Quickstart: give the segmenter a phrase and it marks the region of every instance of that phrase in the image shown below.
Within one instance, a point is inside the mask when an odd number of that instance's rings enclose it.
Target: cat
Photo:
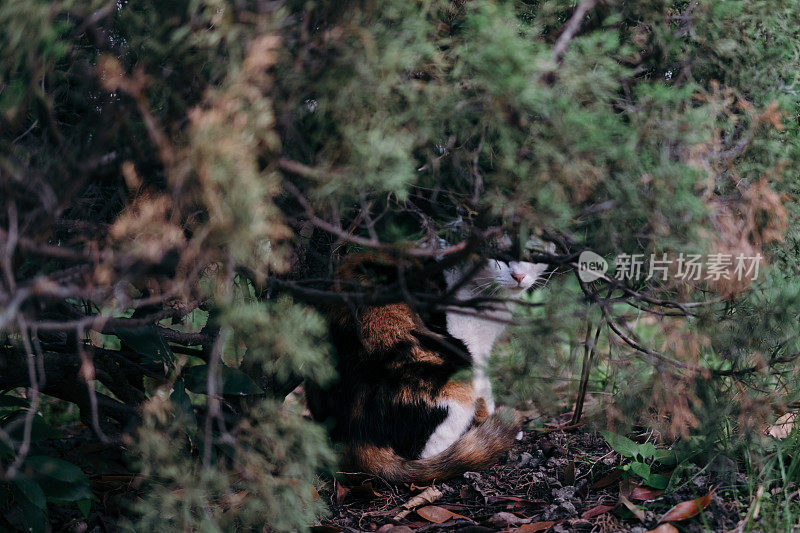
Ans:
[[[485,368],[492,348],[510,319],[512,310],[510,304],[493,298],[478,308],[454,305],[426,314],[424,319],[405,303],[356,307],[340,306],[329,310],[332,342],[338,353],[339,381],[326,390],[309,383],[306,389],[309,408],[316,419],[333,423],[331,434],[333,440],[344,443],[344,461],[346,466],[378,475],[388,481],[426,483],[488,467],[510,448],[522,425],[513,411],[496,407]],[[522,262],[507,262],[491,259],[475,268],[454,268],[444,271],[444,281],[455,300],[464,301],[485,296],[517,298],[541,279],[547,265]],[[397,268],[389,258],[376,256],[350,258],[339,271],[340,279],[365,283],[396,278]]]

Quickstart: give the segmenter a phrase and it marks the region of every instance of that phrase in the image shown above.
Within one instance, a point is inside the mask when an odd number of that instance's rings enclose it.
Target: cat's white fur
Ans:
[[[484,302],[481,309],[465,307],[449,310],[446,315],[448,333],[465,342],[473,361],[473,384],[477,397],[483,398],[490,413],[494,411],[495,404],[490,383],[487,374],[487,367],[493,346],[506,327],[512,316],[512,304],[508,302]],[[511,298],[517,298],[536,283],[547,268],[546,264],[513,261],[509,263],[490,259],[484,267],[469,281],[456,291],[455,298],[462,301],[489,295]],[[464,273],[454,270],[446,273],[448,285],[453,287],[461,278]]]
[[[491,384],[487,375],[487,366],[493,346],[505,329],[512,316],[512,304],[508,302],[483,302],[480,309],[453,306],[446,314],[446,323],[448,332],[465,343],[473,360],[473,388],[477,398],[483,398],[490,414],[496,409]],[[456,290],[454,296],[456,300],[465,301],[484,296],[495,296],[516,299],[536,283],[547,268],[546,264],[513,261],[508,263],[491,258],[473,277]],[[452,445],[469,427],[475,414],[475,407],[468,408],[456,402],[444,401],[439,406],[447,409],[447,417],[432,434],[419,457],[424,458],[437,454]],[[461,269],[452,269],[445,272],[448,288],[454,287],[467,273]]]

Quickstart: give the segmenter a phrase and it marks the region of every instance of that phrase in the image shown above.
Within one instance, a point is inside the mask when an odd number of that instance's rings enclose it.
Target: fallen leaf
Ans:
[[[312,526],[311,529],[312,533],[337,533],[343,531],[339,526],[331,525],[318,525],[316,526]]]
[[[442,507],[431,505],[417,509],[416,511],[419,516],[431,522],[439,524],[454,518],[467,518]]]
[[[405,510],[401,510],[394,518],[395,521],[398,521],[406,516],[415,508],[424,504],[432,504],[443,496],[442,492],[434,487],[428,487],[424,491],[408,500],[402,507]],[[395,509],[400,511],[400,508]]]
[[[645,533],[679,533],[679,531],[676,527],[669,523],[665,523],[656,527],[655,529],[649,530]]]
[[[582,513],[581,518],[587,519],[595,517],[613,510],[615,506],[600,504]]]
[[[630,500],[648,501],[652,500],[656,498],[661,495],[665,491],[662,489],[655,489],[644,487],[635,487],[629,496]]]
[[[611,485],[622,477],[622,471],[615,469],[610,473],[600,479],[591,485],[590,486],[591,489],[597,489],[604,488]]]
[[[575,461],[570,461],[567,466],[565,470],[564,477],[564,485],[569,486],[574,485],[575,480],[576,476],[575,467]]]
[[[364,500],[371,500],[377,497],[380,497],[381,495],[373,489],[373,486],[371,482],[366,482],[364,484],[350,488],[350,496],[355,499]]]
[[[391,524],[387,524],[380,527],[375,533],[413,533],[413,531],[410,527],[403,525],[400,526]]]
[[[488,523],[497,528],[507,528],[511,526],[517,526],[530,523],[530,519],[521,518],[511,513],[505,512],[498,512],[488,519]]]
[[[407,509],[412,509],[420,505],[427,503],[433,503],[442,497],[443,493],[438,489],[434,487],[429,487],[419,494],[411,498],[404,504],[401,506]]]
[[[340,483],[335,481],[336,496],[335,496],[337,505],[341,505],[345,500],[350,491],[351,490]]]
[[[539,521],[541,522],[536,522],[522,525],[522,526],[514,530],[514,533],[533,533],[537,532],[544,531],[551,528],[555,523],[554,521]]]
[[[679,521],[687,519],[697,515],[710,504],[712,495],[715,491],[715,488],[705,496],[692,500],[681,502],[676,505],[667,512],[658,522]]]
[[[791,433],[797,417],[797,413],[786,413],[777,419],[777,421],[767,429],[767,434],[778,439],[784,439]]]
[[[533,500],[521,497],[501,495],[499,496],[488,496],[487,503],[510,502],[517,505],[515,507],[527,506],[542,507],[549,503],[544,500]]]
[[[644,511],[631,502],[627,497],[620,493],[619,499],[622,504],[631,511],[631,512],[639,521],[643,522],[647,519]]]

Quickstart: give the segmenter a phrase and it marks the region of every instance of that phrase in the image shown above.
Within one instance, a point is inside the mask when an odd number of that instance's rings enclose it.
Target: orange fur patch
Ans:
[[[411,332],[415,329],[414,314],[406,304],[397,303],[378,307],[368,308],[361,317],[361,329],[365,348],[370,350],[390,348],[399,341],[412,339]]]
[[[475,400],[474,391],[472,384],[458,381],[450,381],[442,387],[438,395],[437,400],[445,400],[454,401],[466,405],[472,405]]]

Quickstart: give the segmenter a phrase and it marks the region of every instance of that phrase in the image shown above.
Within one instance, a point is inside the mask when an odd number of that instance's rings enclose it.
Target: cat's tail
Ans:
[[[400,457],[389,447],[377,447],[370,445],[353,446],[350,450],[351,458],[357,467],[377,475],[388,481],[401,482],[427,483],[456,476],[468,471],[482,470],[490,466],[511,448],[521,427],[521,423],[517,414],[513,410],[500,408],[479,425],[470,429],[448,448],[437,454],[427,458],[411,460]]]

